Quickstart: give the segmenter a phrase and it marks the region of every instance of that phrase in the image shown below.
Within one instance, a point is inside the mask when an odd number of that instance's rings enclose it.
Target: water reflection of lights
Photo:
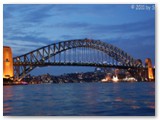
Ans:
[[[114,101],[118,102],[122,102],[123,100],[123,98],[118,97],[117,99],[116,97]]]
[[[12,97],[13,96],[12,89],[11,88],[13,88],[11,86],[5,86],[5,88],[3,89],[4,100],[10,100]],[[6,88],[6,89],[5,89]]]
[[[151,109],[155,109],[155,105],[149,105],[151,106],[146,106]]]
[[[137,101],[136,100],[128,99],[124,101],[128,104],[135,104]]]
[[[6,112],[10,112],[12,109],[11,105],[10,107],[9,104],[5,104],[4,102],[3,111]]]
[[[153,102],[144,102],[148,108],[153,109],[155,109],[155,103]]]
[[[11,100],[12,100],[13,96],[13,92],[11,88],[13,87],[11,86],[5,86],[5,88],[3,90],[3,101],[8,101]],[[9,112],[13,109],[11,105],[8,103],[6,103],[4,102],[3,107],[3,112],[5,113]]]
[[[139,109],[140,107],[136,105],[131,106],[132,109]]]

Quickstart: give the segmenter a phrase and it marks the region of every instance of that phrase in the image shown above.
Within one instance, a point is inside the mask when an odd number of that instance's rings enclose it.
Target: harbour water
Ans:
[[[55,84],[44,84],[30,85],[8,86],[4,86],[3,111],[4,116],[155,116],[155,82],[122,82],[120,83],[77,83]]]

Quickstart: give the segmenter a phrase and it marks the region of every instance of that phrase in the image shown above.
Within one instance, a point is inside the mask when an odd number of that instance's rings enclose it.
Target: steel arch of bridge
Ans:
[[[19,56],[13,58],[14,62],[14,74],[15,78],[20,79],[22,78],[28,73],[36,67],[38,66],[55,65],[59,65],[84,66],[94,66],[113,67],[125,67],[125,66],[129,67],[133,67],[135,62],[135,59],[125,52],[119,48],[110,44],[103,42],[99,40],[82,39],[78,39],[76,40],[62,41],[60,42],[51,44],[37,49],[33,51],[27,53],[23,55]],[[103,52],[117,61],[121,62],[122,64],[121,66],[113,65],[100,64],[84,63],[69,63],[71,62],[65,63],[59,63],[61,62],[53,63],[46,63],[45,60],[47,60],[56,55],[59,54],[64,51],[75,48],[79,48],[77,47],[86,47],[98,50]]]

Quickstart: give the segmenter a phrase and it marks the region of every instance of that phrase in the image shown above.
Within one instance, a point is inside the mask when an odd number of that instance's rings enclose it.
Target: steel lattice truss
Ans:
[[[20,79],[22,78],[28,73],[36,67],[39,66],[44,66],[51,65],[55,66],[57,65],[61,65],[66,66],[64,65],[73,66],[88,66],[107,67],[123,67],[121,68],[135,67],[135,59],[125,52],[119,48],[114,46],[110,44],[108,44],[99,40],[81,39],[77,39],[79,40],[74,40],[64,41],[52,44],[42,47],[30,52],[23,55],[19,56],[13,58],[14,62],[14,72],[15,78]],[[84,48],[83,51],[83,55],[90,49],[94,50],[99,51],[104,54],[105,54],[110,57],[114,59],[113,60],[117,61],[116,63],[114,62],[111,64],[106,63],[102,62],[89,62],[84,60],[78,61],[74,61],[73,59],[75,59],[73,55],[72,59],[72,60],[67,61],[65,60],[67,57],[69,55],[64,52],[73,49],[75,49],[74,53],[78,53],[76,50],[76,48]],[[58,60],[53,57],[57,56],[55,55],[58,55],[60,56]],[[98,59],[102,59],[103,55],[98,57],[96,58]],[[60,57],[61,53],[63,53],[63,59],[61,56]],[[51,60],[52,57],[55,60]],[[120,63],[122,64],[118,64],[118,62]],[[91,59],[94,60],[94,58]],[[103,58],[106,59],[108,58]]]

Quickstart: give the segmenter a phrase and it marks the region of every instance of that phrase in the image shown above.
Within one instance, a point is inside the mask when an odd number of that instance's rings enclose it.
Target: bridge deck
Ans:
[[[138,69],[136,68],[143,69],[141,68],[145,69],[145,67],[130,66],[128,65],[129,66],[119,65],[104,64],[100,63],[84,63],[70,62],[33,62],[35,63],[31,62],[33,63],[29,62],[16,62],[15,61],[14,66],[37,66],[41,67],[48,66],[82,66],[97,67],[109,67],[122,69],[126,69],[130,68],[134,69],[134,68]]]

